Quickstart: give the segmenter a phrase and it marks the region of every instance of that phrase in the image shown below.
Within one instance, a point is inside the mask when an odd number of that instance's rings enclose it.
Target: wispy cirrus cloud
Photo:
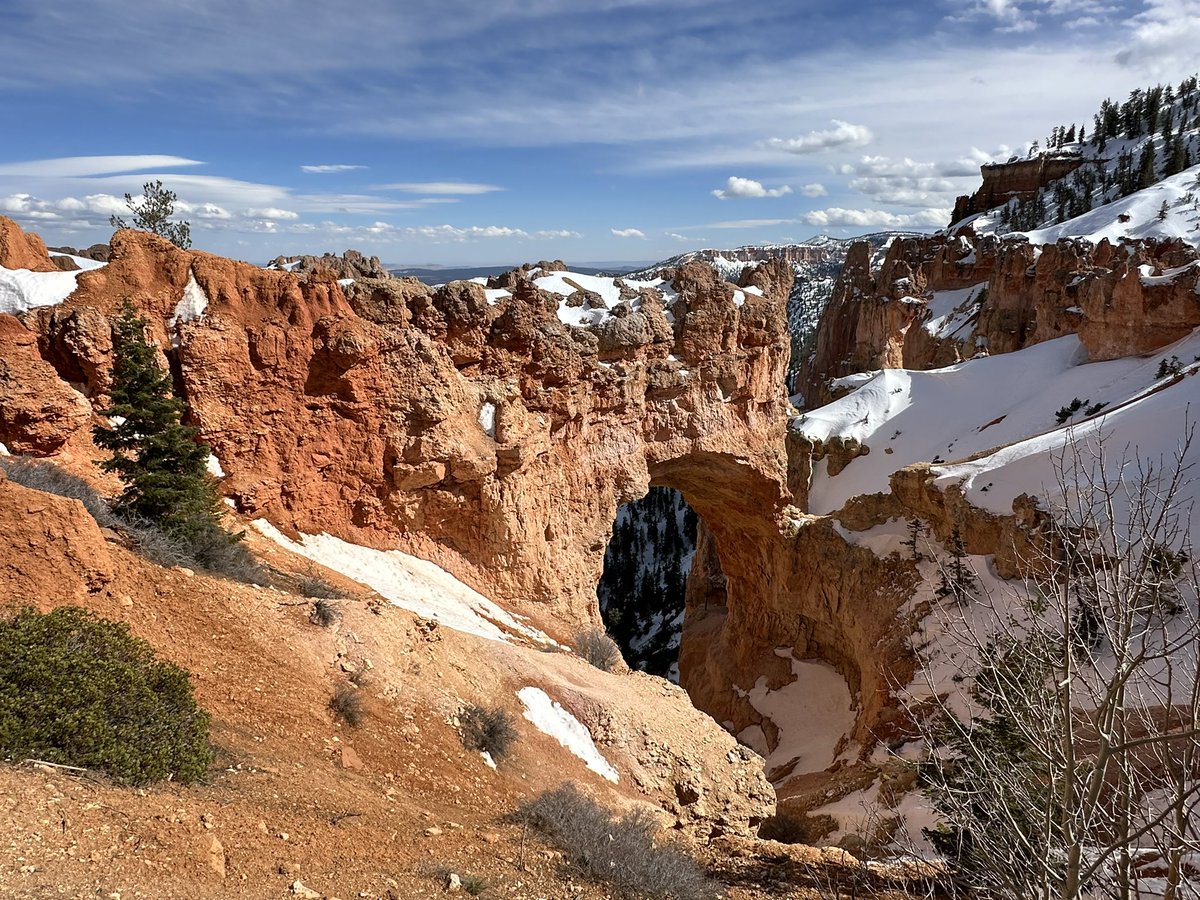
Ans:
[[[307,174],[334,174],[366,169],[367,167],[363,165],[347,164],[320,164],[318,165],[301,165],[300,170]]]
[[[376,185],[374,189],[419,194],[444,195],[478,195],[501,191],[506,189],[495,185],[481,183],[450,181],[437,181],[433,182],[401,182]]]
[[[200,161],[177,156],[137,154],[132,155],[83,156],[0,163],[0,176],[15,176],[41,178],[73,178],[141,171],[151,169],[195,166],[205,164]]]

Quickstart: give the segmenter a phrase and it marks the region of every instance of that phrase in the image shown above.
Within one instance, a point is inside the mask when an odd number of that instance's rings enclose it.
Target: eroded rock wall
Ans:
[[[990,237],[979,238],[968,231],[955,236],[939,235],[894,240],[880,268],[872,269],[866,244],[854,246],[819,325],[815,351],[803,364],[797,387],[811,409],[833,398],[829,380],[881,368],[925,369],[949,365],[980,353],[1010,352],[1071,333],[1078,333],[1091,360],[1152,352],[1184,336],[1200,323],[1200,298],[1197,294],[1200,252],[1180,241],[1090,242],[1066,239],[1045,247]],[[949,335],[930,327],[930,301],[937,292],[958,291],[977,286],[976,304],[963,312],[964,325]]]

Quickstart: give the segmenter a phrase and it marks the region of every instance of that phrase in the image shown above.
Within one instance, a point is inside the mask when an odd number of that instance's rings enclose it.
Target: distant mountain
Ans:
[[[477,267],[405,267],[389,268],[390,275],[414,277],[427,284],[440,284],[449,282],[504,274],[517,266],[481,266]],[[629,263],[622,265],[598,264],[594,266],[571,265],[571,271],[589,275],[612,274],[625,274],[639,267],[642,263]]]

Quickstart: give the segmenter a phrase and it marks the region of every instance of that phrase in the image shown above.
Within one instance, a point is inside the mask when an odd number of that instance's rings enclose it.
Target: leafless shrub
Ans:
[[[485,708],[475,705],[468,705],[460,714],[461,735],[464,746],[468,749],[487,753],[496,761],[503,759],[510,751],[519,736],[514,718],[502,707]]]
[[[344,684],[339,686],[329,700],[328,707],[334,715],[335,719],[344,722],[352,727],[358,727],[365,720],[365,711],[360,692],[353,685]]]
[[[690,856],[673,846],[658,844],[655,839],[658,827],[649,813],[640,808],[618,819],[569,783],[544,793],[520,809],[520,814],[557,844],[578,867],[592,877],[613,887],[620,896],[628,898],[670,898],[674,900],[708,900],[719,896],[719,891]]]
[[[1158,859],[1156,895],[1179,900],[1186,896],[1188,858],[1200,848],[1200,673],[1195,647],[1200,643],[1200,578],[1190,540],[1190,476],[1194,426],[1190,425],[1170,458],[1147,459],[1131,448],[1109,459],[1101,437],[1093,447],[1071,439],[1055,462],[1056,484],[1030,545],[1038,549],[1027,563],[1030,581],[1011,595],[986,592],[966,609],[943,610],[941,649],[948,659],[970,660],[950,679],[959,689],[935,682],[929,666],[923,696],[910,696],[910,711],[929,745],[939,748],[920,768],[923,787],[944,825],[926,834],[953,864],[960,889],[973,895],[1002,898],[1053,897],[1057,900],[1118,900],[1139,895],[1145,859]]]
[[[621,653],[617,643],[602,629],[594,626],[585,629],[577,634],[574,642],[578,655],[596,668],[606,672],[612,671],[622,659]]]
[[[310,622],[324,628],[328,628],[340,621],[341,617],[341,609],[329,599],[319,598],[313,604],[309,614]]]

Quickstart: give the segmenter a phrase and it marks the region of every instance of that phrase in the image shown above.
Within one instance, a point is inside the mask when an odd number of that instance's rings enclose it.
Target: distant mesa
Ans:
[[[950,225],[969,216],[987,211],[1008,203],[1011,199],[1026,200],[1036,196],[1039,190],[1068,175],[1086,164],[1095,164],[1101,160],[1084,158],[1080,153],[1044,153],[1034,158],[1010,160],[1003,163],[983,164],[981,168],[983,183],[973,194],[960,196],[956,200]]]

